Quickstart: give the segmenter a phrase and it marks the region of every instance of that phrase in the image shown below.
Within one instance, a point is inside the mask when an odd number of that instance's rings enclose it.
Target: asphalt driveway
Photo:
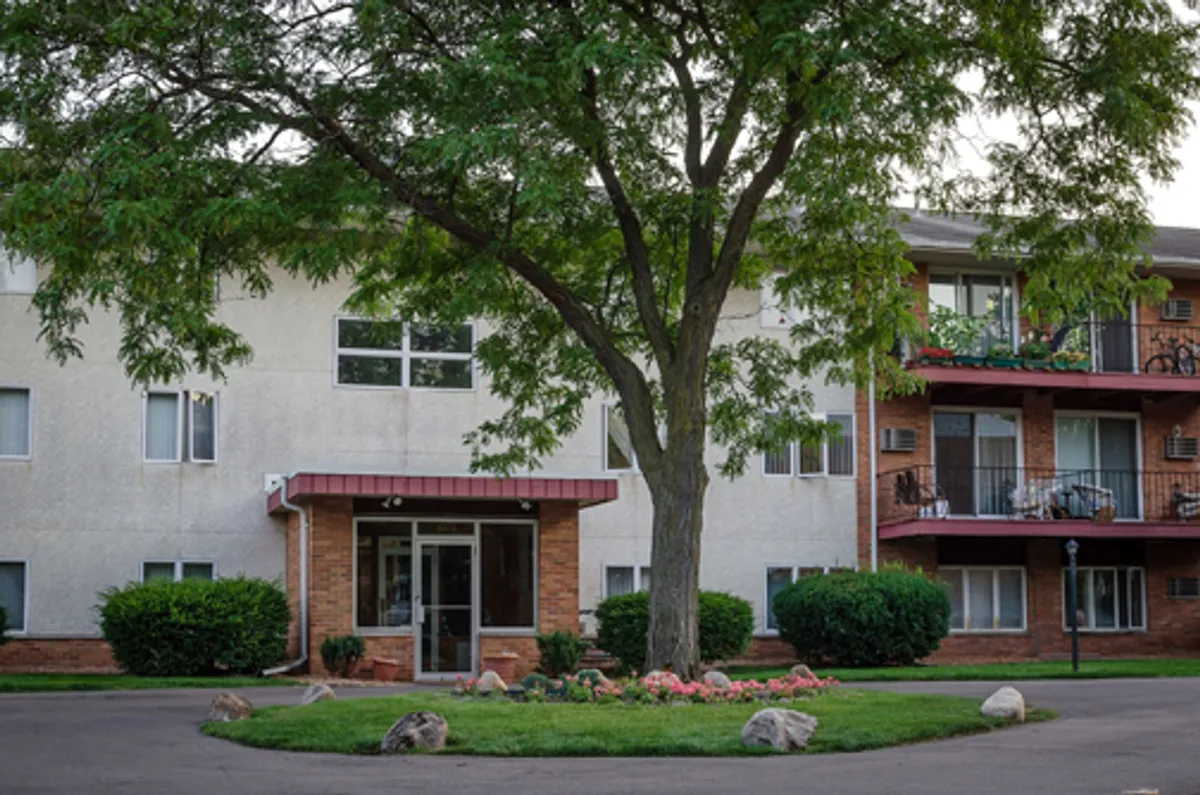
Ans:
[[[274,795],[413,793],[495,793],[507,790],[526,795],[561,795],[565,793],[797,793],[848,794],[891,793],[1009,795],[1039,793],[1094,795],[1155,788],[1163,795],[1200,795],[1200,678],[1016,683],[1029,702],[1059,710],[1060,720],[982,735],[850,755],[723,759],[498,759],[467,757],[350,757],[255,750],[201,735],[198,724],[214,691],[147,691],[118,693],[21,694],[0,696],[0,792],[4,795],[164,795],[211,795],[215,793]],[[887,684],[889,690],[987,696],[998,685],[983,683]],[[241,690],[258,705],[296,702],[299,692],[286,687]],[[378,695],[376,690],[352,689],[342,696]]]

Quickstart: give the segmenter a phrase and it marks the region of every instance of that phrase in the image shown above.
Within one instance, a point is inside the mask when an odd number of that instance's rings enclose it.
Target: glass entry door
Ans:
[[[473,673],[475,669],[475,628],[477,624],[474,606],[474,538],[437,537],[417,540],[418,572],[418,587],[416,665],[418,676],[425,678],[440,678]]]
[[[1141,515],[1138,434],[1137,422],[1131,418],[1083,416],[1058,416],[1056,420],[1056,454],[1059,476],[1068,490],[1076,484],[1100,488],[1106,491],[1113,504],[1115,517],[1135,520]],[[1071,514],[1087,517],[1093,511],[1080,494],[1074,494],[1070,504]]]
[[[1018,479],[1018,416],[1010,414],[978,412],[935,411],[934,416],[934,448],[936,484],[947,497],[950,515],[1004,515],[1008,510],[1009,496]]]

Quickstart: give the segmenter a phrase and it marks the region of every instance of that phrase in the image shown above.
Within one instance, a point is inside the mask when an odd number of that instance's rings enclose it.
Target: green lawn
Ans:
[[[29,692],[88,691],[157,689],[176,688],[222,688],[226,689],[261,686],[296,685],[294,680],[281,678],[233,677],[143,677],[123,675],[89,674],[0,674],[0,693]]]
[[[1070,661],[1021,662],[968,665],[937,665],[902,667],[858,668],[828,668],[815,671],[818,676],[832,676],[843,682],[1007,680],[1026,680],[1080,678],[1179,677],[1200,676],[1200,659],[1152,659],[1148,660],[1085,660],[1080,662],[1080,670],[1076,673],[1072,671]],[[733,679],[757,679],[761,681],[787,673],[788,668],[774,667],[741,666],[726,669],[726,673]]]
[[[205,733],[264,748],[358,754],[378,753],[381,737],[400,716],[416,710],[434,710],[447,720],[450,732],[445,753],[506,756],[576,756],[747,755],[771,753],[769,749],[743,747],[739,739],[743,724],[762,704],[655,706],[572,704],[518,704],[502,699],[465,699],[446,693],[425,694],[323,702],[303,707],[267,707],[240,722],[205,724]],[[801,710],[818,717],[820,724],[808,751],[818,753],[856,751],[989,730],[1005,723],[978,715],[980,700],[930,695],[908,695],[839,689],[780,706]],[[1028,717],[1035,720],[1054,716],[1039,710]]]

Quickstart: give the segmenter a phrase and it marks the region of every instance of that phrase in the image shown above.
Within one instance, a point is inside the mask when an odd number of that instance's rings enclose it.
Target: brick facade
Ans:
[[[317,497],[310,505],[309,643],[310,670],[321,670],[320,647],[326,637],[351,634],[355,632],[353,579],[354,553],[354,506],[352,497]],[[559,628],[579,632],[578,525],[578,505],[566,502],[544,502],[538,506],[538,578],[537,611],[538,631],[549,632]],[[414,679],[414,637],[410,634],[365,637],[367,656],[359,675],[369,675],[371,657],[378,656],[394,659],[400,664],[398,680]],[[537,664],[538,654],[533,634],[480,634],[478,659],[510,650],[520,656],[517,666],[519,677],[531,672]],[[288,594],[297,618],[289,634],[298,647],[299,585],[299,519],[293,515],[288,521]]]
[[[0,672],[33,672],[114,673],[118,668],[107,642],[100,638],[23,638],[17,637],[0,646]]]

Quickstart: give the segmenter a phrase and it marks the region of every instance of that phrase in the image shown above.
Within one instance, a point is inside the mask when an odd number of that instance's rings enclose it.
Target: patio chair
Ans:
[[[1182,490],[1180,484],[1173,484],[1173,503],[1177,519],[1185,520],[1200,516],[1200,492],[1186,492]]]
[[[1034,517],[1045,520],[1055,518],[1056,497],[1062,488],[1059,478],[1032,478],[1024,485],[1014,486],[1010,497],[1014,514],[1018,517]]]
[[[935,516],[938,512],[938,506],[946,504],[946,497],[943,489],[935,484],[927,485],[921,483],[919,478],[912,468],[896,476],[894,487],[895,504],[912,506],[918,508],[918,513],[923,516],[929,514]]]
[[[1111,522],[1115,517],[1115,511],[1116,507],[1113,489],[1087,484],[1073,484],[1071,488],[1082,502],[1094,521],[1101,522]]]

